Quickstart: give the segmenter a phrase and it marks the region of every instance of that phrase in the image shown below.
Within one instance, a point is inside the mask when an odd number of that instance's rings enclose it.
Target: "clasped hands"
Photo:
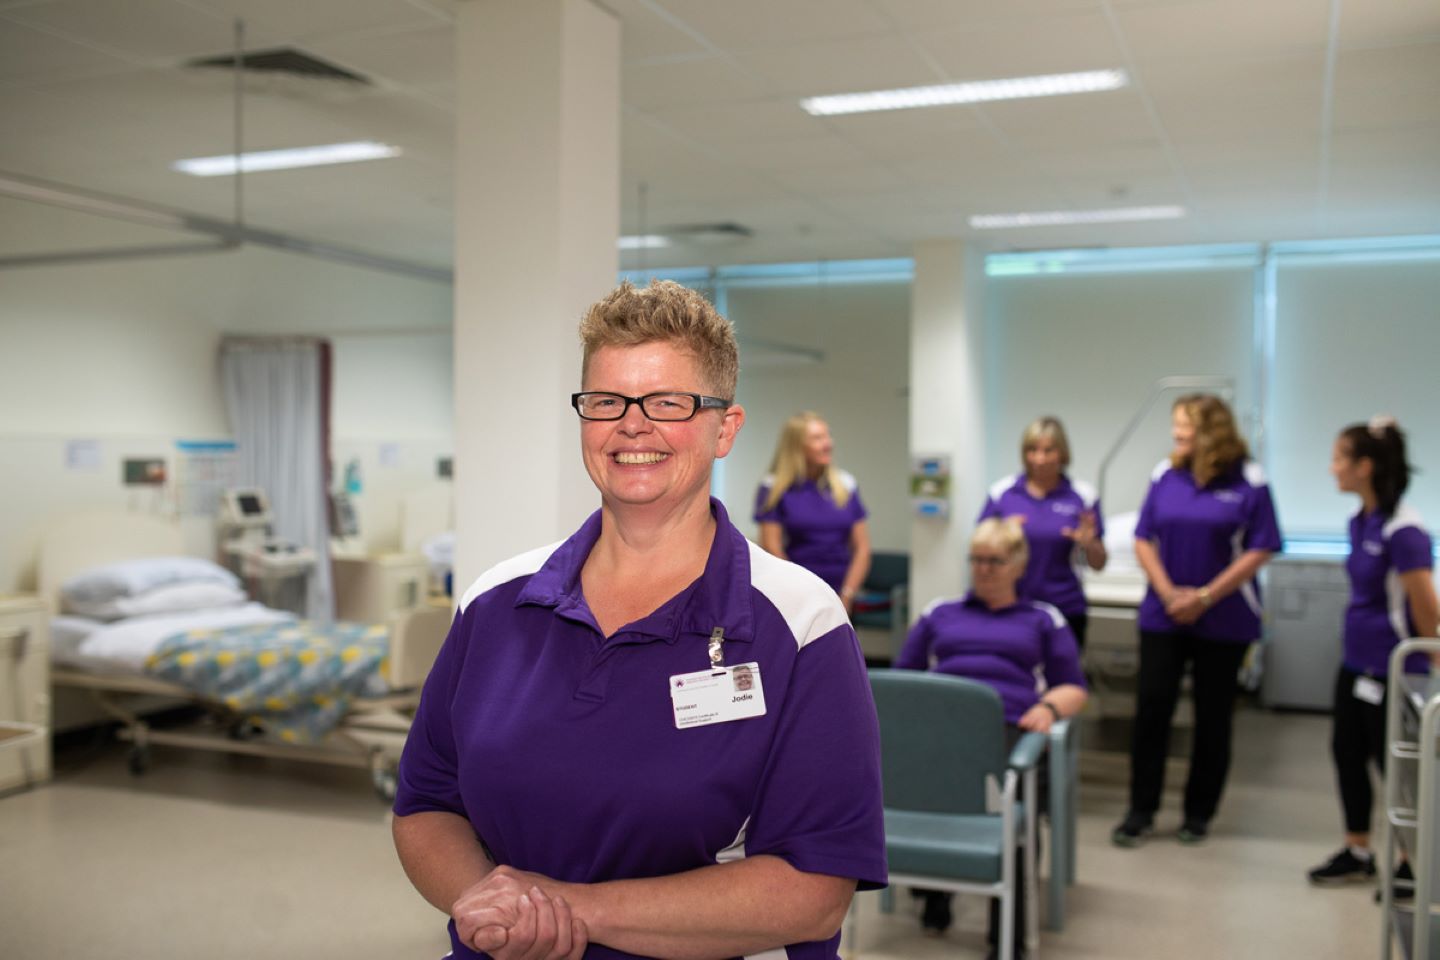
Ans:
[[[1208,610],[1209,605],[1198,589],[1191,587],[1175,587],[1163,600],[1166,614],[1171,620],[1180,625],[1189,625],[1194,623]]]
[[[497,865],[486,877],[463,892],[450,909],[459,939],[472,948],[500,960],[579,960],[588,946],[588,932],[584,923],[574,915],[562,891],[564,885],[538,874]]]

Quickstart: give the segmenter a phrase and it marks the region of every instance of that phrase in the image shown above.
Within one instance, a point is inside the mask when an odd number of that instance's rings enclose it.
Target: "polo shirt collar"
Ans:
[[[1055,487],[1039,499],[1043,500],[1069,493],[1073,488],[1067,474],[1062,472]],[[1036,499],[1030,495],[1027,485],[1027,473],[1022,470],[1017,474],[1011,490],[1020,492],[1030,499]]]
[[[978,597],[974,590],[968,590],[961,601],[962,605],[968,608],[992,614],[1003,614],[1018,609],[1021,604],[1018,596],[1016,602],[998,609],[992,609],[982,600]]]
[[[717,526],[703,575],[654,613],[625,627],[614,639],[642,637],[674,643],[684,636],[696,634],[708,637],[717,626],[724,630],[724,640],[748,642],[754,638],[754,609],[750,589],[749,543],[730,521],[723,505],[711,496],[709,505]],[[521,589],[514,603],[551,607],[558,615],[594,625],[594,619],[581,592],[580,573],[601,532],[601,511],[597,510],[555,551]]]

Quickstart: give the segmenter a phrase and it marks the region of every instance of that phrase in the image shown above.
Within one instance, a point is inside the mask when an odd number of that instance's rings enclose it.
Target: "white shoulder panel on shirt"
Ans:
[[[1413,527],[1424,530],[1423,521],[1419,513],[1408,505],[1400,504],[1391,518],[1384,526],[1382,530],[1382,538],[1387,540],[1396,532],[1407,527]]]
[[[992,484],[988,491],[988,495],[991,500],[997,500],[1020,481],[1022,474],[1017,473],[999,480]]]
[[[844,470],[836,470],[841,484],[847,491],[853,493],[858,487],[858,482],[852,474]]]
[[[1244,480],[1253,487],[1259,488],[1267,485],[1268,479],[1263,468],[1258,462],[1251,460],[1247,460],[1244,465],[1243,470]]]
[[[532,550],[501,562],[480,575],[467,590],[463,597],[459,608],[462,613],[475,598],[503,584],[538,571],[546,561],[565,541],[562,540],[543,547]]]
[[[849,623],[843,604],[830,586],[814,574],[798,565],[770,554],[752,542],[747,541],[751,560],[751,584],[771,601],[781,614],[800,648],[838,627]]]
[[[1086,509],[1093,509],[1098,500],[1098,492],[1094,486],[1083,480],[1071,478],[1070,483],[1072,488],[1081,499]]]
[[[941,596],[934,599],[927,604],[920,613],[921,618],[928,616],[937,608],[942,605],[958,601],[960,597],[951,597]]]
[[[1068,622],[1060,610],[1048,602],[1036,600],[1030,600],[1030,605],[1036,609],[1049,615],[1053,624],[1057,628],[1067,626]]]
[[[773,488],[775,484],[776,478],[773,473],[767,473],[761,482],[760,486],[764,488]]]
[[[1151,478],[1152,482],[1158,480],[1173,467],[1169,458],[1164,458],[1153,469],[1151,473]]]

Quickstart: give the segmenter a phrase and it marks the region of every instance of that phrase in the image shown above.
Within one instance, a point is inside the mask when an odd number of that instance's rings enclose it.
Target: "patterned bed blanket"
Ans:
[[[383,678],[390,644],[388,626],[347,623],[324,624],[294,620],[223,628],[190,630],[164,639],[146,661],[146,674],[181,686],[201,697],[220,702],[249,723],[259,738],[291,743],[315,743],[334,730],[355,697],[382,695],[386,690]]]

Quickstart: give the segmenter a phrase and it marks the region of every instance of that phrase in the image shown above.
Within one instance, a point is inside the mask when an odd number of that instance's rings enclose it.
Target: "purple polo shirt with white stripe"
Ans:
[[[1343,666],[1353,671],[1383,678],[1389,672],[1389,654],[1401,640],[1416,635],[1400,573],[1433,567],[1432,541],[1418,514],[1402,504],[1391,517],[1362,511],[1350,519],[1349,530],[1351,550],[1345,566],[1351,582],[1351,597],[1345,617]],[[1427,672],[1425,656],[1407,659],[1406,672]]]
[[[1078,645],[1060,610],[1042,601],[1025,600],[993,611],[971,592],[960,600],[933,602],[911,629],[894,666],[900,669],[930,670],[984,682],[1000,693],[1007,723],[1014,724],[1037,703],[1046,689],[1065,684],[1087,686],[1079,659]]]
[[[1155,542],[1163,567],[1176,587],[1204,587],[1246,550],[1280,551],[1282,542],[1272,498],[1262,467],[1249,460],[1198,489],[1190,470],[1173,467],[1167,459],[1157,466],[1135,527],[1135,539]],[[1184,627],[1171,621],[1153,588],[1148,589],[1140,607],[1138,621],[1142,631],[1185,632],[1209,639],[1246,643],[1261,636],[1261,603],[1258,583],[1253,580],[1217,602],[1193,624]]]
[[[773,485],[773,477],[767,477],[757,493],[754,521],[780,523],[784,534],[783,544],[788,559],[813,572],[839,592],[851,559],[850,536],[853,526],[868,516],[854,477],[845,471],[837,471],[849,495],[844,506],[838,506],[828,491],[822,491],[813,480],[805,479],[797,482],[784,492],[774,507],[766,511],[765,504]]]
[[[395,813],[442,811],[466,817],[497,862],[577,884],[669,875],[749,856],[776,855],[801,871],[853,878],[866,890],[886,883],[878,730],[863,657],[838,597],[811,574],[748,543],[712,498],[717,530],[703,575],[652,614],[603,637],[582,593],[579,573],[602,529],[598,511],[569,540],[510,559],[484,574],[470,589],[428,679],[400,764]],[[709,667],[708,642],[714,628],[722,627],[724,664],[756,662],[768,712],[760,717],[676,730],[669,678]],[[839,932],[828,940],[786,946],[788,958],[836,958]],[[631,956],[593,943],[584,955],[590,960]],[[454,956],[478,956],[456,940],[451,922]]]
[[[1020,517],[1029,550],[1029,562],[1015,589],[1020,596],[1050,603],[1066,614],[1084,614],[1088,608],[1076,567],[1080,559],[1074,542],[1061,531],[1077,529],[1083,512],[1093,512],[1097,538],[1103,538],[1104,525],[1097,493],[1089,484],[1062,475],[1056,487],[1038,499],[1026,489],[1025,474],[1021,472],[998,482],[991,487],[978,519]]]

